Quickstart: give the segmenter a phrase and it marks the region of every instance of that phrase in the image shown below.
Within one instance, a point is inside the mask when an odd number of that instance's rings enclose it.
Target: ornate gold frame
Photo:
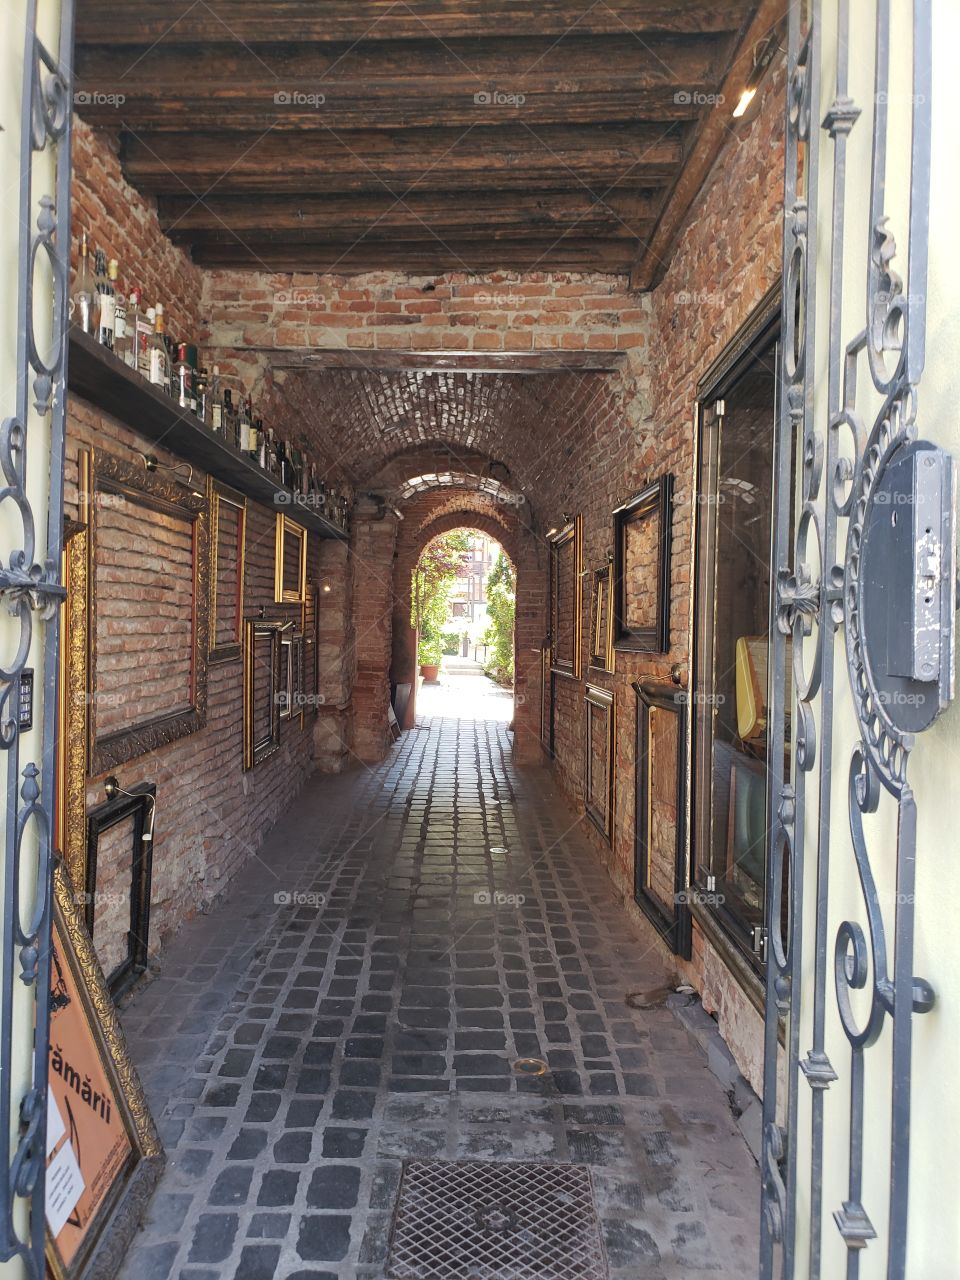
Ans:
[[[206,723],[209,616],[209,507],[206,497],[195,496],[177,482],[150,475],[141,468],[110,455],[82,449],[80,456],[80,477],[81,518],[88,528],[87,584],[89,602],[88,619],[87,744],[89,774],[93,776],[201,729]],[[93,695],[96,678],[96,509],[98,492],[117,493],[149,509],[189,519],[193,530],[193,644],[190,710],[162,715],[144,723],[98,738],[96,727],[96,700]]]
[[[584,800],[586,814],[608,842],[612,841],[614,818],[615,700],[613,691],[587,684],[584,691],[586,720],[585,733],[585,755]],[[606,742],[607,770],[607,801],[605,817],[595,812],[590,803],[592,788],[592,765],[590,713],[592,706],[607,711]]]
[[[75,899],[75,893],[63,862],[56,858],[53,877],[55,925],[65,950],[63,960],[68,966],[104,1072],[115,1093],[135,1159],[132,1169],[126,1166],[123,1183],[118,1179],[90,1227],[96,1232],[83,1245],[68,1267],[63,1264],[53,1239],[47,1234],[46,1265],[54,1280],[80,1280],[87,1274],[108,1278],[118,1273],[130,1244],[142,1220],[165,1163],[165,1155],[135,1067],[130,1056],[118,1014]]]
[[[549,592],[551,646],[551,671],[580,680],[582,673],[582,640],[583,516],[578,515],[570,521],[550,540],[550,569]],[[572,605],[574,613],[573,622],[573,656],[571,662],[557,657],[558,620],[557,615],[557,588],[559,553],[572,539],[573,545],[573,574]]]
[[[241,658],[242,647],[247,504],[245,496],[208,476],[207,491],[210,512],[209,625],[209,638],[208,660],[210,664],[232,661]],[[233,507],[239,512],[237,601],[235,639],[227,644],[216,645],[216,618],[218,587],[218,564],[220,509],[223,504]]]
[[[611,589],[612,581],[611,565],[609,564],[595,571],[594,576],[590,625],[590,647],[588,666],[593,669],[602,670],[609,674],[614,673],[613,617],[613,606]],[[604,593],[606,597],[606,626],[602,625],[603,612],[602,608]]]
[[[61,606],[61,645],[59,659],[59,676],[57,768],[57,795],[54,842],[63,855],[70,878],[78,892],[84,888],[86,873],[86,804],[85,785],[87,773],[88,609],[88,530],[81,522],[66,520],[62,561],[62,581],[68,593]]]
[[[276,523],[275,554],[275,603],[295,603],[304,604],[306,599],[307,550],[307,530],[283,513],[278,511]],[[299,545],[298,585],[296,591],[285,588],[283,575],[285,543],[287,537],[297,538]]]

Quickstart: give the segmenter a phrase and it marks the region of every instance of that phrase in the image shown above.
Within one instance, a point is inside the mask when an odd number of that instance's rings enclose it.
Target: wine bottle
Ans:
[[[97,341],[109,350],[113,350],[115,330],[115,287],[108,273],[106,255],[101,249],[95,252],[95,285],[99,300],[99,313],[96,332]],[[112,260],[114,268],[113,280],[116,280],[116,263]]]
[[[165,391],[169,391],[170,381],[170,363],[165,338],[164,314],[162,304],[157,304],[155,311],[154,331],[151,340],[148,345],[149,357],[149,379],[152,384],[161,388]]]
[[[71,296],[74,322],[86,333],[92,335],[96,332],[99,316],[98,297],[90,261],[87,234],[84,230],[81,234],[79,258]]]

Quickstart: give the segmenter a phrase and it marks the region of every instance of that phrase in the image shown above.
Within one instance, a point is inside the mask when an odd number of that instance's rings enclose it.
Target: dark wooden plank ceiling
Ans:
[[[777,0],[447,0],[204,0],[147,0],[119,7],[114,0],[79,0],[76,61],[78,111],[90,122],[121,134],[124,171],[134,187],[157,198],[162,227],[201,264],[352,273],[385,267],[415,272],[567,269],[629,272],[642,288],[654,281],[690,198],[684,168],[692,155],[700,175],[721,142],[732,106],[714,107],[708,99],[747,74],[750,48],[769,26]],[[685,208],[670,207],[674,191]]]

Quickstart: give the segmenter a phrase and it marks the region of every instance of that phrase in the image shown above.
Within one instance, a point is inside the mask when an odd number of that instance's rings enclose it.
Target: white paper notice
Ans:
[[[52,1236],[56,1238],[79,1200],[84,1190],[84,1181],[72,1145],[68,1140],[53,1158],[47,1168],[46,1177],[46,1221]]]
[[[47,1097],[48,1104],[47,1117],[46,1157],[49,1157],[65,1132],[65,1128],[60,1111],[52,1091],[48,1090]]]

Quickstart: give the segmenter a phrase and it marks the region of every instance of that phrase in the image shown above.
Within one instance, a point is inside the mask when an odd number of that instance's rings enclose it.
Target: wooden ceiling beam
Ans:
[[[123,162],[127,179],[143,193],[203,195],[207,192],[261,194],[325,192],[391,191],[394,195],[440,183],[448,190],[519,188],[557,184],[584,188],[604,197],[608,189],[624,182],[633,188],[663,185],[671,180],[683,157],[682,126],[611,126],[603,128],[545,126],[534,131],[525,127],[335,132],[322,128],[309,133],[228,134],[203,132],[124,135]]]
[[[739,44],[739,51],[724,80],[717,105],[708,108],[690,147],[685,162],[665,203],[655,234],[644,246],[631,272],[631,287],[647,291],[657,285],[665,274],[688,213],[729,137],[737,131],[737,121],[731,116],[751,71],[753,50],[762,41],[767,40],[783,21],[786,13],[786,0],[761,0]]]
[[[161,196],[157,204],[161,227],[176,243],[187,243],[226,234],[243,237],[268,231],[271,238],[337,240],[366,233],[379,238],[394,236],[429,236],[431,232],[456,236],[534,234],[544,236],[574,229],[579,235],[602,233],[613,236],[638,237],[647,233],[659,210],[661,195],[655,191],[617,191],[601,201],[582,188],[575,190],[508,191],[488,190],[466,193],[415,191],[400,201],[383,191],[364,196],[351,195],[275,196],[220,196],[216,191],[201,202],[190,196]]]
[[[575,31],[582,35],[608,34],[645,39],[655,35],[721,33],[738,30],[752,7],[752,0],[730,0],[706,4],[699,0],[604,0],[603,4],[585,5],[583,0],[540,0],[535,4],[506,0],[408,0],[322,0],[217,0],[216,4],[199,4],[194,0],[141,0],[136,4],[117,4],[115,0],[84,0],[77,13],[77,44],[146,45],[161,41],[169,46],[232,39],[253,45],[342,41],[421,40],[428,36],[445,40],[495,35],[564,37]]]
[[[268,244],[256,238],[236,240],[231,244],[197,244],[193,250],[193,260],[202,266],[249,267],[272,271],[314,272],[347,275],[383,270],[432,275],[447,271],[481,273],[499,270],[533,271],[580,270],[619,274],[627,273],[636,256],[636,241],[554,236],[540,240],[425,240],[420,242],[332,244],[328,243]]]
[[[369,372],[404,372],[409,371],[531,374],[562,371],[579,372],[613,372],[623,368],[627,359],[626,352],[576,350],[477,352],[435,351],[407,351],[335,348],[297,349],[253,346],[247,349],[269,353],[272,367],[315,372],[332,369],[362,370]]]

